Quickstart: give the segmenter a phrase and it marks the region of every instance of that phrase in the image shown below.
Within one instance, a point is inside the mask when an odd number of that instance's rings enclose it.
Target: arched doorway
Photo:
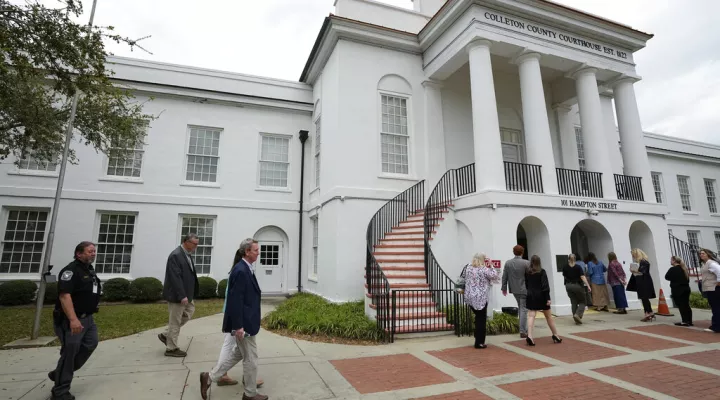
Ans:
[[[525,248],[524,258],[529,260],[532,255],[537,255],[541,260],[542,265],[548,276],[549,282],[551,289],[551,298],[555,298],[553,279],[554,275],[554,261],[551,254],[550,239],[549,233],[547,227],[539,218],[533,216],[529,216],[521,220],[516,231],[517,239],[517,243]]]
[[[286,270],[287,260],[288,238],[285,232],[281,229],[275,226],[266,226],[257,231],[253,238],[259,242],[260,252],[257,262],[255,274],[259,285],[263,293],[282,293],[287,292],[286,285]]]
[[[638,220],[631,224],[629,231],[629,238],[631,249],[639,248],[647,254],[651,265],[650,272],[656,288],[660,287],[660,267],[657,260],[653,237],[652,233],[649,227],[645,222]],[[669,265],[669,260],[666,261]]]
[[[589,219],[585,219],[577,223],[573,229],[570,236],[572,253],[576,255],[579,259],[585,259],[590,252],[594,253],[599,260],[602,260],[605,265],[608,265],[607,255],[614,250],[613,242],[611,236],[605,227],[597,221]]]

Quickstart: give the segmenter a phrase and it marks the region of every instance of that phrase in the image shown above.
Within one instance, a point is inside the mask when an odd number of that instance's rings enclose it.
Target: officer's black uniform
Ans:
[[[69,392],[74,372],[83,366],[98,345],[98,331],[93,319],[93,313],[97,312],[101,289],[100,282],[91,264],[86,264],[76,259],[61,270],[58,276],[58,294],[70,294],[76,315],[83,327],[82,331],[78,334],[73,335],[70,328],[70,322],[63,310],[58,296],[53,314],[54,330],[61,343],[60,356],[56,370],[48,374],[55,383],[52,389],[52,398],[65,400],[74,398]]]

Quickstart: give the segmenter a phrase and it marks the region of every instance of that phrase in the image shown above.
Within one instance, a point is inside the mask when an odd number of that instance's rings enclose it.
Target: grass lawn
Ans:
[[[165,326],[168,321],[168,308],[167,303],[138,304],[128,304],[100,305],[100,312],[93,316],[98,327],[100,341],[134,334],[151,329]],[[0,346],[18,339],[30,336],[34,318],[35,307],[9,307],[0,309],[0,334]],[[224,299],[195,300],[195,311],[193,319],[216,314],[222,312]],[[52,325],[52,307],[45,307],[42,312],[40,336],[55,336]],[[49,345],[59,345],[57,339]]]

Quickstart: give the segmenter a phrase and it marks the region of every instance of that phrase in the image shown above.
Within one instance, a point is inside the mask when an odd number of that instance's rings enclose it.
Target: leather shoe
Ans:
[[[520,338],[527,338],[527,334],[525,333],[520,333]]]
[[[208,396],[208,391],[210,387],[210,380],[209,373],[205,372],[201,373],[200,374],[200,388],[201,396],[203,400],[207,400]]]
[[[243,393],[242,400],[267,400],[268,398],[268,396],[260,394],[256,394],[255,396],[251,397],[249,397],[244,394]]]
[[[258,378],[256,381],[256,387],[259,388],[264,384],[264,381],[262,379]],[[245,382],[243,377],[242,383],[244,387],[245,386]]]

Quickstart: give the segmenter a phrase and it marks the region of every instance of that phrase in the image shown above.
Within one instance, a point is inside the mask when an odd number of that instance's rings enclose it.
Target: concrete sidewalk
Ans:
[[[357,346],[317,343],[291,339],[262,330],[258,337],[259,375],[266,383],[259,391],[273,399],[404,399],[428,397],[450,399],[578,398],[586,395],[604,393],[614,398],[651,398],[716,398],[720,390],[720,366],[714,363],[720,353],[720,335],[669,325],[680,317],[660,317],[653,323],[640,323],[641,312],[636,311],[624,316],[605,313],[587,313],[583,325],[576,327],[570,318],[556,319],[564,343],[554,346],[549,340],[550,333],[544,320],[536,321],[536,348],[526,347],[515,334],[488,338],[489,349],[479,350],[471,349],[473,338],[448,336],[400,340],[391,345]],[[200,399],[198,373],[210,370],[216,363],[223,338],[220,332],[221,318],[219,314],[189,322],[182,330],[180,344],[189,353],[185,359],[165,357],[163,346],[156,337],[162,328],[103,342],[73,381],[72,393],[79,399]],[[51,384],[46,375],[58,360],[58,347],[0,351],[0,399],[44,400],[49,398]],[[214,400],[242,398],[242,385],[224,387],[213,386],[211,396]],[[710,312],[694,310],[696,321],[710,320]],[[229,372],[231,377],[241,380],[243,367],[239,365]],[[689,388],[678,383],[678,377],[693,376]],[[263,314],[274,306],[263,304]],[[674,381],[664,383],[668,373]]]

